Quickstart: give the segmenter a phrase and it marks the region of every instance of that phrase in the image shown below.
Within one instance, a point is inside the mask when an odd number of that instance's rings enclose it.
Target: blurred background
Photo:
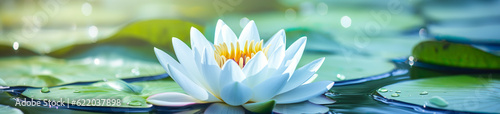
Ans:
[[[330,106],[333,113],[361,113],[365,112],[376,113],[416,113],[413,108],[396,108],[374,101],[368,96],[377,88],[385,85],[407,80],[408,78],[395,78],[380,80],[387,75],[396,76],[403,75],[407,76],[416,55],[415,46],[424,41],[441,41],[469,45],[475,50],[479,50],[488,56],[493,55],[490,59],[470,59],[472,65],[459,66],[444,62],[452,59],[438,57],[438,62],[428,60],[431,65],[479,69],[486,69],[497,72],[499,67],[500,43],[500,0],[378,0],[217,0],[145,0],[141,1],[123,0],[1,0],[0,5],[0,45],[1,57],[44,55],[62,59],[76,60],[95,65],[110,63],[116,70],[109,74],[117,78],[129,74],[162,74],[161,67],[134,61],[141,60],[157,65],[152,47],[162,45],[170,45],[170,37],[179,37],[189,44],[189,27],[194,26],[204,33],[208,41],[213,41],[215,26],[218,19],[222,19],[238,36],[248,21],[254,20],[264,42],[282,28],[286,31],[288,46],[303,35],[308,37],[306,50],[299,66],[302,66],[319,57],[326,57],[327,59],[318,73],[317,80],[332,80],[346,83],[336,83],[348,85],[374,80],[378,81],[365,83],[360,85],[335,88],[332,94],[340,103]],[[179,20],[190,24],[152,22],[139,27],[131,25],[138,22],[143,22],[149,20]],[[107,45],[103,46],[103,42],[114,42],[126,48],[119,48]],[[462,56],[460,49],[450,51],[452,57]],[[116,67],[116,58],[131,67]],[[19,63],[0,62],[6,68],[13,64],[24,65]],[[140,37],[141,35],[146,37],[139,41],[126,39],[132,37]],[[132,31],[142,31],[138,36],[126,35]],[[6,74],[1,75],[8,85],[17,85],[7,81]],[[176,31],[185,31],[176,35],[165,31]],[[36,72],[31,67],[19,71]],[[473,56],[478,54],[474,53],[464,53],[464,56]],[[152,29],[147,27],[160,26],[170,27]],[[415,70],[413,74],[428,75]],[[479,67],[475,64],[485,64],[488,67]],[[159,47],[168,51],[169,46]],[[159,32],[150,33],[146,32],[150,30]],[[82,80],[73,80],[68,82],[78,82]],[[112,56],[108,52],[118,53]],[[487,61],[479,63],[474,60]],[[8,58],[3,61],[13,61]],[[395,60],[401,60],[398,65]],[[9,74],[19,74],[14,71]],[[57,74],[56,71],[48,74]],[[4,72],[11,71],[7,68]],[[144,54],[141,50],[147,50]],[[436,55],[424,55],[433,57]]]
[[[238,35],[241,31],[242,27],[248,20],[255,20],[262,38],[268,38],[280,29],[294,30],[299,29],[305,29],[323,34],[328,38],[352,47],[356,47],[353,39],[359,36],[358,48],[362,49],[369,44],[369,39],[380,37],[395,37],[402,35],[411,35],[417,33],[419,29],[425,27],[425,20],[420,9],[425,1],[415,0],[400,0],[367,1],[361,0],[347,1],[343,0],[331,1],[307,0],[308,1],[292,0],[252,1],[236,0],[232,1],[218,0],[197,0],[175,1],[154,0],[138,2],[134,1],[121,1],[109,0],[105,1],[91,0],[80,0],[76,1],[58,0],[39,1],[23,0],[6,0],[1,2],[1,41],[5,44],[19,43],[21,47],[25,47],[41,53],[47,53],[72,44],[85,43],[108,37],[126,25],[136,21],[152,19],[178,19],[195,23],[206,27],[206,35],[208,39],[213,39],[214,27],[217,19],[223,19]],[[432,18],[442,19],[440,14],[431,14]],[[405,38],[409,40],[415,39]]]

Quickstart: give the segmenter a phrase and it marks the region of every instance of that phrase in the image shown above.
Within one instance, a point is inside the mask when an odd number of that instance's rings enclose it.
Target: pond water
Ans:
[[[153,47],[166,51],[170,55],[174,54],[171,37],[177,37],[188,45],[191,27],[198,29],[210,42],[214,41],[217,19],[222,19],[237,36],[249,21],[255,21],[260,36],[265,42],[279,30],[286,30],[286,48],[303,36],[308,36],[305,51],[298,68],[320,57],[327,57],[319,71],[316,79],[335,81],[333,88],[324,94],[337,102],[328,105],[331,114],[355,113],[476,113],[481,110],[470,110],[466,112],[443,110],[447,106],[436,108],[406,103],[392,98],[403,98],[404,90],[384,90],[382,95],[377,89],[399,83],[441,76],[483,74],[495,77],[500,71],[500,32],[496,32],[500,29],[500,1],[490,0],[486,1],[464,0],[459,2],[447,0],[434,1],[424,0],[385,0],[375,1],[353,0],[338,0],[334,1],[322,0],[305,1],[289,0],[258,0],[241,2],[235,1],[169,1],[153,0],[149,2],[95,1],[91,0],[66,2],[60,2],[0,1],[0,85],[7,83],[14,87],[0,86],[0,109],[6,105],[19,109],[25,113],[88,113],[111,112],[140,113],[201,113],[209,105],[199,105],[177,108],[153,106],[148,109],[149,104],[138,102],[128,102],[127,105],[144,106],[140,108],[85,107],[71,105],[71,107],[14,106],[17,99],[28,100],[35,97],[20,95],[27,89],[39,89],[44,87],[43,93],[51,93],[45,86],[59,87],[66,86],[90,85],[97,81],[106,81],[112,78],[123,78],[128,83],[141,83],[147,86],[144,81],[166,80],[172,85],[173,81],[164,72],[155,55]],[[493,113],[500,113],[500,105],[493,103],[500,102],[498,95],[500,91],[497,85],[500,81],[481,80],[478,84],[484,91],[468,88],[463,91],[480,93],[473,98],[480,98],[484,94],[493,101],[482,99],[478,109],[489,103]],[[415,48],[420,42],[435,41],[430,44]],[[434,63],[417,62],[418,59],[429,60]],[[450,107],[455,100],[444,97],[450,101]],[[430,96],[435,93],[423,91]],[[78,71],[86,68],[86,72]],[[120,6],[114,5],[121,2]]]
[[[336,114],[347,113],[425,113],[442,113],[447,111],[439,110],[426,110],[418,106],[410,105],[403,105],[387,104],[378,100],[385,100],[376,95],[375,91],[381,87],[398,82],[406,81],[411,79],[409,71],[411,67],[406,59],[400,59],[391,61],[396,65],[396,69],[390,72],[375,76],[357,80],[340,81],[332,88],[330,92],[325,93],[325,95],[335,100],[335,104],[325,105],[330,108],[330,113]],[[185,112],[191,113],[203,111],[208,105],[198,105],[189,107],[173,108],[158,107],[148,108],[133,108],[135,109],[124,108],[88,107],[69,106],[74,110],[68,110],[64,107],[58,108],[51,108],[43,106],[33,107],[21,107],[23,106],[15,107],[25,111],[29,109],[30,111],[36,109],[36,113],[72,112],[79,113],[87,113],[87,111],[108,112],[124,112],[151,113],[162,113]],[[0,103],[4,104],[15,105],[15,100],[12,98],[24,98],[24,96],[20,95],[25,89],[24,87],[15,87],[3,92],[9,92],[10,96],[4,93],[0,95],[2,100]],[[165,76],[158,76],[154,77],[139,78],[124,80],[130,82],[157,79]],[[392,92],[397,90],[388,90]],[[83,85],[87,83],[79,83]],[[372,80],[377,79],[379,80]]]

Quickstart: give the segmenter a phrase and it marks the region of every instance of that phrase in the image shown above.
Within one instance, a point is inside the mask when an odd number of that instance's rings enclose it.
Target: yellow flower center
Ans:
[[[257,52],[262,51],[265,55],[267,58],[267,52],[270,46],[269,44],[266,48],[262,48],[263,44],[263,40],[259,41],[261,42],[256,43],[255,44],[253,40],[249,42],[245,40],[244,48],[240,50],[240,43],[236,41],[236,44],[231,43],[229,44],[223,43],[218,45],[214,45],[215,49],[214,55],[216,60],[216,61],[221,68],[225,64],[227,60],[231,59],[235,61],[240,67],[241,68],[243,68],[248,62]]]

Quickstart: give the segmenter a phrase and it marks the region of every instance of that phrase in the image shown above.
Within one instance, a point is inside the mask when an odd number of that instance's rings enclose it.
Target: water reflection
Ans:
[[[14,42],[13,44],[13,48],[14,50],[18,50],[19,46],[19,43],[18,42]]]
[[[341,80],[345,80],[345,76],[341,74],[338,74],[336,75],[337,79]]]
[[[138,67],[136,67],[132,69],[131,72],[132,73],[135,75],[140,75],[140,72]]]
[[[414,57],[413,56],[409,56],[408,59],[409,60],[408,63],[411,67],[412,66],[414,65]]]
[[[3,89],[9,89],[11,87],[7,86],[0,86],[0,92],[3,92],[2,88]]]

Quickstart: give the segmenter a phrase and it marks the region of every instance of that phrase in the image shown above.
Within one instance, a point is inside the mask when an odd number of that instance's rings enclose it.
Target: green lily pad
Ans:
[[[0,86],[4,86],[8,84],[4,83],[6,82],[2,80],[4,79],[0,78]]]
[[[20,110],[19,109],[4,105],[0,104],[0,113],[5,114],[22,114],[24,113]]]
[[[0,43],[0,52],[3,52],[1,53],[0,53],[0,57],[2,57],[16,55],[29,56],[38,55],[38,54],[30,50],[26,49],[22,47],[18,47],[17,50],[12,46],[12,44],[7,45],[7,44],[2,42],[1,40]]]
[[[310,29],[304,28],[298,27],[300,28],[291,28],[285,29],[286,33],[286,41],[287,39],[286,46],[288,47],[301,37],[306,36],[308,37],[307,42],[307,44],[313,44],[311,45],[306,45],[305,50],[305,51],[314,52],[336,53],[344,53],[348,51],[353,52],[357,51],[353,48],[345,46],[334,40],[333,39],[331,35],[317,31],[312,30]]]
[[[393,91],[395,92],[376,92],[386,98],[396,100],[421,106],[422,107],[429,107],[448,110],[461,111],[480,113],[500,113],[500,110],[498,109],[500,100],[498,94],[500,91],[500,79],[494,78],[500,74],[488,74],[484,75],[479,75],[475,76],[467,75],[460,75],[441,77],[428,78],[406,81],[393,84],[382,87]],[[391,95],[397,91],[401,91],[398,97],[392,97]]]
[[[298,68],[312,61],[321,57],[325,57],[325,61],[317,72],[318,76],[314,81],[321,81],[326,80],[337,81],[350,80],[364,78],[381,74],[386,73],[392,71],[396,66],[387,60],[369,57],[364,57],[352,55],[352,56],[333,55],[327,54],[308,53],[304,53],[299,63]]]
[[[146,103],[146,98],[154,94],[166,92],[183,92],[182,88],[170,78],[166,78],[166,79],[150,81],[135,82],[129,84],[120,80],[112,80],[101,82],[97,82],[93,84],[89,85],[75,85],[56,87],[49,88],[51,92],[45,93],[40,92],[41,88],[29,88],[21,94],[23,95],[37,100],[49,99],[54,100],[64,99],[64,103],[67,103],[75,105],[82,105],[84,99],[95,99],[116,100],[114,104],[112,100],[110,104],[89,104],[92,106],[116,107],[139,108],[147,108],[153,106]],[[83,105],[87,105],[88,101]]]
[[[414,47],[413,51],[413,55],[419,62],[423,62],[440,65],[455,67],[467,68],[476,69],[500,69],[500,56],[496,56],[473,47],[469,45],[463,44],[453,43],[442,41],[424,41]]]
[[[105,79],[124,78],[134,78],[139,77],[160,75],[166,73],[159,63],[138,61],[129,61],[123,62],[123,59],[101,59],[97,58],[91,59],[88,58],[84,59],[66,60],[53,58],[45,56],[35,56],[33,57],[9,57],[0,59],[0,77],[5,82],[7,86],[25,86],[36,87],[55,86],[79,82],[86,82],[97,81]]]

